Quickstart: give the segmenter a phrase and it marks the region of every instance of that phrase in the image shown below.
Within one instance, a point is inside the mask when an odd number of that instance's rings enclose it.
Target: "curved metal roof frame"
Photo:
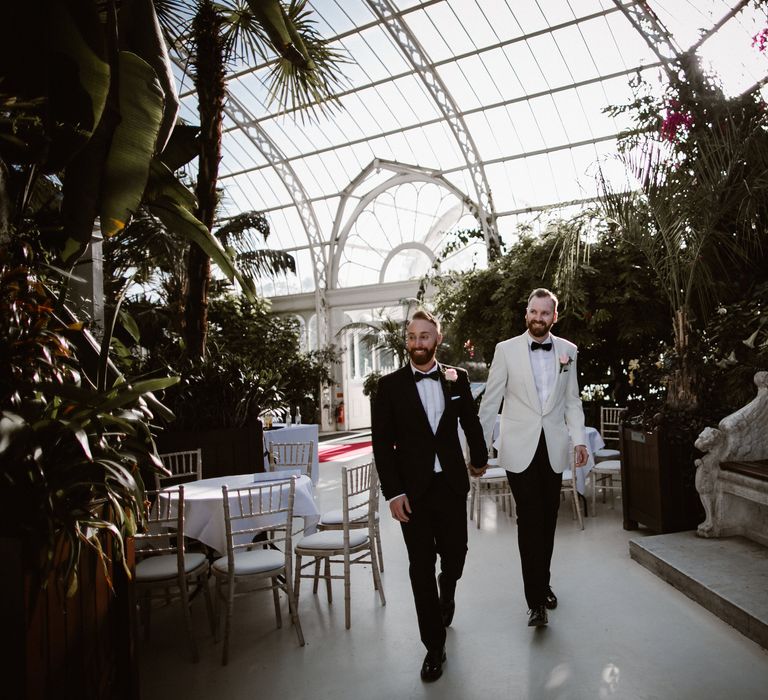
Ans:
[[[496,253],[500,250],[500,242],[496,228],[494,207],[489,186],[479,152],[454,99],[437,72],[430,64],[427,55],[408,26],[398,14],[389,0],[368,0],[368,4],[372,7],[421,78],[444,118],[449,124],[463,155],[472,178],[477,196],[478,217],[489,251]]]
[[[447,190],[459,199],[477,219],[481,214],[478,205],[440,174],[417,166],[378,159],[374,159],[342,192],[334,221],[329,254],[330,268],[329,280],[332,288],[337,288],[341,254],[352,226],[366,207],[382,193],[401,184],[409,182],[426,182],[435,184]],[[378,184],[361,196],[355,194],[356,190],[362,185],[371,174],[383,170],[390,170],[393,176]],[[348,217],[344,217],[347,204],[354,198],[358,198],[358,202]]]
[[[338,251],[345,238],[339,219],[356,183],[364,181],[371,162],[392,163],[405,169],[398,144],[424,145],[416,168],[423,177],[440,179],[441,186],[451,185],[462,200],[468,199],[462,188],[473,190],[476,212],[490,247],[498,244],[498,219],[593,201],[591,194],[566,186],[563,192],[532,190],[540,199],[518,195],[508,167],[513,162],[525,182],[535,179],[526,168],[555,182],[567,180],[590,156],[594,161],[616,138],[621,128],[593,127],[594,114],[585,107],[584,91],[601,92],[608,101],[607,87],[637,73],[661,67],[671,74],[682,51],[674,33],[666,29],[660,16],[689,11],[698,25],[705,24],[687,50],[697,49],[727,26],[737,23],[750,0],[674,0],[643,1],[587,0],[574,9],[571,0],[507,2],[492,0],[367,0],[363,3],[346,0],[312,0],[311,7],[325,36],[343,49],[346,41],[359,79],[341,93],[341,99],[364,106],[373,126],[305,125],[276,123],[289,113],[268,106],[263,75],[268,65],[253,66],[232,74],[225,137],[239,133],[267,159],[265,164],[222,169],[221,184],[236,183],[251,207],[272,214],[294,209],[305,232],[312,262],[318,313],[325,307],[323,296],[338,274]],[[499,96],[491,101],[479,90],[463,72],[473,62],[491,65],[484,77]],[[460,26],[465,14],[486,20],[479,37],[442,36]],[[504,148],[494,149],[487,133],[496,118],[510,129]],[[542,47],[551,46],[568,73],[552,81]],[[562,42],[581,37],[580,50],[593,75],[578,68]],[[277,193],[265,200],[258,186],[271,172],[284,187],[288,199]],[[621,17],[647,47],[644,52],[614,33],[621,27]],[[546,132],[552,126],[540,123],[542,115],[560,122],[563,139]],[[502,32],[487,15],[494,12],[517,26]],[[536,139],[516,130],[521,117],[530,120]],[[406,112],[409,100],[433,105],[431,110]],[[579,136],[569,129],[575,116],[586,126]],[[383,93],[380,113],[364,103]],[[605,57],[586,36],[606,40]],[[521,5],[541,14],[528,22]],[[241,99],[237,91],[248,80],[248,99]],[[755,85],[764,84],[766,69],[761,65]],[[492,72],[506,69],[503,86]],[[509,184],[500,197],[496,189],[506,178]],[[415,80],[421,84],[423,93],[414,92]],[[528,60],[518,67],[513,57]],[[446,46],[435,44],[439,35]],[[617,55],[624,65],[610,60]],[[559,169],[566,162],[571,172]],[[567,111],[569,98],[575,111]],[[392,45],[383,43],[385,33]]]

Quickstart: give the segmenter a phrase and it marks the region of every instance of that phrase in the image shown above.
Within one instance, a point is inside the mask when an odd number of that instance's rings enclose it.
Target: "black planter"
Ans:
[[[623,426],[621,432],[622,494],[624,528],[628,530],[636,529],[641,524],[658,533],[667,533],[694,529],[706,517],[695,485],[695,459],[698,454],[692,445],[671,443],[662,426],[650,432]]]
[[[261,421],[257,420],[242,428],[227,428],[204,431],[164,431],[157,438],[158,451],[162,453],[200,448],[202,452],[202,477],[206,478],[264,471],[264,453],[263,434]]]

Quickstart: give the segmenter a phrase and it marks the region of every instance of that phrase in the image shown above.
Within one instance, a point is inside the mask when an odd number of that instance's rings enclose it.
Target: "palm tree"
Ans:
[[[315,105],[319,109],[334,102],[333,93],[341,78],[339,67],[343,59],[321,39],[306,7],[306,0],[292,0],[287,8],[277,0],[193,0],[191,22],[182,21],[191,8],[181,0],[154,0],[164,26],[189,58],[197,97],[201,131],[196,193],[198,201],[197,216],[209,230],[213,229],[218,201],[217,185],[221,150],[223,111],[226,94],[226,74],[228,66],[235,60],[254,61],[271,59],[275,63],[270,75],[270,94],[283,105],[295,108]],[[200,358],[204,355],[207,333],[207,303],[211,272],[209,254],[193,244],[189,252],[187,263],[188,284],[185,307],[185,332],[189,355]]]
[[[122,236],[106,240],[104,244],[105,276],[111,287],[106,290],[108,298],[114,299],[123,294],[127,285],[148,288],[159,297],[171,327],[180,332],[183,326],[184,293],[187,286],[187,266],[183,263],[191,244],[175,235],[147,209],[141,208]],[[259,238],[266,241],[270,233],[268,221],[261,212],[243,212],[213,232],[213,236],[222,246],[246,282],[253,284],[260,277],[295,271],[295,260],[289,253],[260,247]]]

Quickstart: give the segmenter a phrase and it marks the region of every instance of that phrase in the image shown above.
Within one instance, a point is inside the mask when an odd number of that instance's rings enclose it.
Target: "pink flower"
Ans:
[[[558,359],[559,361],[559,372],[568,371],[568,366],[573,362],[573,358],[566,353],[561,354]]]
[[[752,42],[752,47],[756,47],[759,52],[765,52],[766,46],[768,46],[768,28],[764,28],[753,37]]]
[[[453,368],[449,368],[445,370],[444,376],[447,382],[453,382],[457,381],[458,377],[457,371]]]
[[[671,99],[666,103],[666,114],[661,126],[661,136],[663,140],[675,142],[681,129],[687,132],[691,129],[694,123],[693,116],[689,113],[682,110],[680,103],[677,100]]]

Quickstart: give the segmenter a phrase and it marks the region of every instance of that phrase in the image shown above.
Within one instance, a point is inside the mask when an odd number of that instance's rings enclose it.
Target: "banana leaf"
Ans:
[[[101,228],[105,237],[110,237],[122,231],[141,202],[163,117],[164,93],[152,67],[138,56],[123,50],[119,55],[119,99],[120,121],[114,131],[104,170],[100,212]]]

